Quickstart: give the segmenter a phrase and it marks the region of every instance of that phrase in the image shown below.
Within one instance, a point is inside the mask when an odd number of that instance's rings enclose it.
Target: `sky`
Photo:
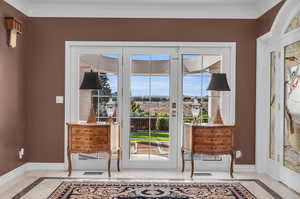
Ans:
[[[131,76],[131,96],[149,96],[151,93],[151,96],[169,96],[169,90],[170,86],[169,81],[169,77],[165,76]],[[189,76],[185,76],[183,79],[183,96],[207,96],[209,93],[205,90],[208,86],[209,81],[209,77]],[[113,93],[117,91],[117,76],[108,74],[109,83]]]
[[[147,76],[130,76],[131,82],[131,96],[163,96],[169,96],[169,88],[170,90],[169,77],[167,76]],[[208,86],[209,81],[209,77],[202,77],[193,75],[183,76],[183,96],[207,96],[209,93],[205,90]],[[171,58],[167,55],[136,55],[131,57],[134,60],[168,60]],[[117,76],[112,74],[107,74],[112,92],[117,92]],[[183,55],[183,59],[189,58],[196,55]],[[105,55],[114,58],[118,58],[114,55]]]

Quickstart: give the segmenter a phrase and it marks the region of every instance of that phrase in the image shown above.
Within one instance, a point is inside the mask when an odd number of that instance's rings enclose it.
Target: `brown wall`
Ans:
[[[257,25],[256,20],[224,20],[220,19],[216,20],[202,19],[87,19],[65,18],[29,18],[28,33],[30,44],[26,51],[27,106],[31,108],[27,111],[28,124],[27,133],[28,142],[27,149],[30,154],[29,161],[34,162],[62,162],[64,158],[64,106],[55,104],[55,95],[64,95],[65,41],[174,41],[197,42],[237,42],[237,53],[236,120],[237,127],[236,148],[243,151],[243,157],[237,161],[243,164],[252,164],[255,160],[255,85],[256,45]]]
[[[5,26],[4,17],[14,16],[25,22],[25,16],[13,8],[2,1],[0,1],[0,175],[1,175],[21,165],[24,161],[19,161],[17,154],[17,150],[24,146],[25,124],[24,115],[25,101],[24,90],[25,86],[24,81],[24,73],[25,69],[24,62],[24,40],[25,34],[18,38],[18,46],[13,49],[8,47],[7,42],[7,32]]]
[[[274,21],[280,9],[286,1],[287,0],[283,0],[271,9],[269,10],[260,17],[259,17],[257,21],[258,23],[258,37],[259,37],[270,31],[272,27]]]

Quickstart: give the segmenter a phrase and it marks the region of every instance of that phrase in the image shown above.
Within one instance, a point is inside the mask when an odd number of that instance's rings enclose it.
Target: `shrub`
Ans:
[[[158,119],[157,117],[156,124],[156,129],[158,130],[165,131],[169,130],[169,119],[167,118],[159,117]]]

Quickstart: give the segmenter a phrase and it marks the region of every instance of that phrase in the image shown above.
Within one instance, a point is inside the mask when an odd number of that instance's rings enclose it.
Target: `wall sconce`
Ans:
[[[22,33],[21,26],[22,22],[19,21],[13,17],[7,17],[6,19],[5,17],[6,27],[8,31],[8,38],[9,36],[8,44],[10,47],[15,48],[17,44],[17,35]]]

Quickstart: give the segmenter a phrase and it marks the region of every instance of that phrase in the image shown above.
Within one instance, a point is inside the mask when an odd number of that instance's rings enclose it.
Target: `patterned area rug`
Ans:
[[[73,181],[71,182],[62,182],[60,186],[47,198],[50,199],[255,199],[257,198],[239,183],[167,183],[145,183],[99,182],[77,182]]]

